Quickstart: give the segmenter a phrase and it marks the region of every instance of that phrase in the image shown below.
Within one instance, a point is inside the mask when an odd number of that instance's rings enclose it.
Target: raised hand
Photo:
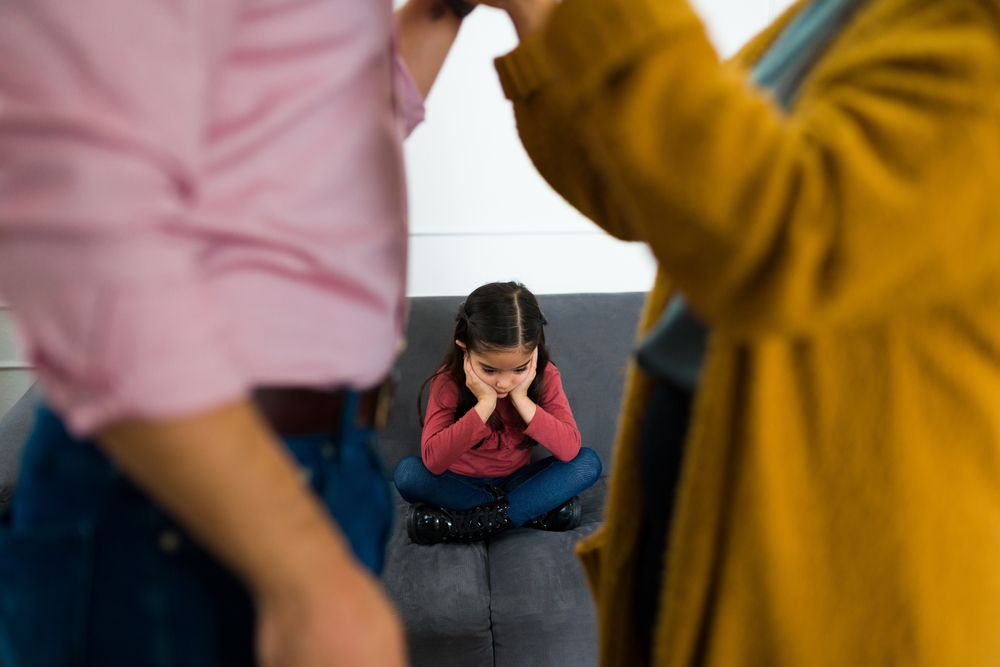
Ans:
[[[513,23],[518,35],[522,40],[537,30],[543,25],[557,4],[557,0],[472,0],[477,4],[482,4],[501,9],[507,12]]]

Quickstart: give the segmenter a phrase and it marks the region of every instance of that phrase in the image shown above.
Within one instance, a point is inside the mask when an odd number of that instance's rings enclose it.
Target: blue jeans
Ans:
[[[254,612],[249,595],[240,582],[137,489],[93,445],[72,439],[57,416],[43,408],[23,456],[21,476],[10,515],[0,526],[0,655],[6,667],[160,667],[250,667],[255,664],[253,653]],[[381,569],[390,526],[392,502],[383,464],[372,448],[375,432],[353,427],[357,396],[352,394],[341,434],[287,437],[286,444],[337,521],[361,561],[376,573]]]
[[[559,506],[567,500],[593,485],[601,475],[602,465],[596,453],[588,448],[582,448],[577,456],[569,462],[562,462],[550,456],[523,467],[508,476],[498,477],[469,477],[446,471],[440,475],[434,475],[424,466],[420,457],[413,456],[402,459],[394,471],[394,481],[401,496],[409,503],[421,502],[452,510],[465,510],[494,500],[493,495],[484,488],[489,483],[506,491],[510,506],[507,513],[515,527]]]

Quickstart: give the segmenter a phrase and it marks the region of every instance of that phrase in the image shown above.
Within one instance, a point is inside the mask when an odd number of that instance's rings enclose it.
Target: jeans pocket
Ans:
[[[21,528],[0,525],[0,655],[6,667],[78,667],[84,664],[88,613],[93,572],[94,544],[92,529],[88,524],[37,528]]]

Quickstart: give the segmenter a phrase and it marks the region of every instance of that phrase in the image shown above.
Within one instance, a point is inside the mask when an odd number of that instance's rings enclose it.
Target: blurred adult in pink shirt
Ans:
[[[326,0],[174,0],[155,2],[42,0],[0,5],[0,290],[16,310],[21,331],[50,402],[75,434],[87,435],[123,417],[171,418],[227,403],[262,383],[367,387],[378,383],[391,364],[403,329],[407,210],[400,139],[422,118],[422,100],[412,81],[395,65],[391,48],[393,16],[388,1]]]
[[[256,387],[366,390],[379,384],[394,360],[405,326],[406,204],[401,141],[422,118],[425,97],[458,30],[459,20],[435,0],[413,0],[398,12],[398,41],[390,0],[34,0],[0,3],[0,291],[14,308],[22,337],[43,386],[47,407],[64,422],[70,439],[92,439],[113,464],[241,579],[256,603],[258,662],[265,665],[403,665],[405,654],[399,622],[316,497],[300,484],[297,467],[249,396]]]

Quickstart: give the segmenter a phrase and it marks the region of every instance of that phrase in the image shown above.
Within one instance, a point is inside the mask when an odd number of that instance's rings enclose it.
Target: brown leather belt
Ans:
[[[253,391],[253,397],[257,406],[271,426],[279,435],[288,436],[340,432],[350,390],[322,390],[302,388],[262,387]],[[361,392],[355,420],[355,427],[383,429],[387,420],[392,396],[392,382],[388,379],[377,387]]]

